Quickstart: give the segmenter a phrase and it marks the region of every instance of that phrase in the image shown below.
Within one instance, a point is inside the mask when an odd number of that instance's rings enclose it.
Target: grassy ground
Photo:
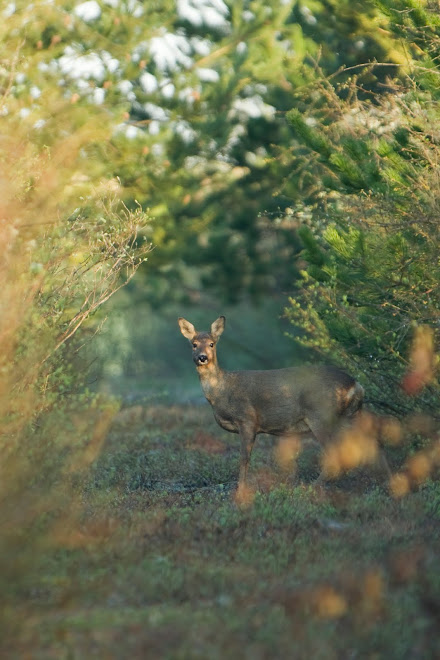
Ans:
[[[4,639],[4,657],[41,659],[118,658],[249,658],[340,659],[369,658],[440,658],[439,618],[440,614],[440,488],[433,482],[401,499],[394,499],[367,474],[359,474],[321,490],[311,484],[317,469],[317,456],[310,450],[301,456],[298,482],[280,482],[271,438],[259,437],[252,460],[252,473],[259,491],[248,507],[238,507],[234,497],[239,458],[238,437],[218,429],[207,406],[156,406],[127,408],[118,414],[99,459],[84,482],[77,485],[78,503],[60,514],[50,543],[41,556],[37,570],[17,592],[9,614],[15,642]]]

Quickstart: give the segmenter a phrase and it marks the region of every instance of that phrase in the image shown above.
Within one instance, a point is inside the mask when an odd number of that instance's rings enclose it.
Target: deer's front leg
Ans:
[[[256,436],[254,428],[244,426],[240,428],[239,432],[241,443],[241,454],[239,478],[239,486],[247,484],[247,476],[250,459]]]

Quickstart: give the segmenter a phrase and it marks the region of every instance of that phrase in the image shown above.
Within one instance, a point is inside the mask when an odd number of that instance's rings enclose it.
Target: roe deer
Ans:
[[[197,332],[193,324],[182,318],[177,319],[181,332],[192,343],[193,355],[204,394],[213,409],[215,419],[220,426],[228,431],[239,434],[241,441],[241,459],[239,477],[239,487],[246,483],[249,462],[256,435],[262,433],[278,436],[288,436],[294,434],[312,434],[323,446],[331,439],[341,422],[355,415],[362,407],[364,390],[356,380],[338,368],[329,366],[306,366],[269,370],[224,371],[217,363],[216,345],[225,327],[225,317],[221,316],[211,324],[210,332]]]

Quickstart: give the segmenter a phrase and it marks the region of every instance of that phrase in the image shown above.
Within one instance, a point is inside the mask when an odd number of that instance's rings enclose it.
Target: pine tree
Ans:
[[[315,87],[315,97],[321,95],[322,102],[304,116],[292,111],[289,116],[295,135],[299,168],[309,169],[297,191],[312,209],[313,219],[300,232],[303,242],[302,256],[305,261],[300,292],[291,301],[287,314],[296,328],[295,337],[302,344],[352,369],[363,378],[372,399],[385,408],[402,412],[417,409],[437,416],[438,383],[435,373],[438,332],[440,241],[438,214],[439,183],[437,171],[439,135],[438,128],[440,109],[437,98],[438,78],[428,87],[424,66],[437,44],[437,32],[426,41],[427,50],[419,53],[412,66],[412,75],[390,83],[391,93],[373,97],[373,102],[359,98],[356,82],[352,84],[347,101],[341,103],[337,92],[327,80]],[[426,341],[417,354],[414,347],[422,335]],[[435,18],[430,24],[434,31]]]
[[[66,97],[74,103],[82,120],[99,104],[115,127],[112,137],[94,147],[108,178],[118,177],[127,208],[147,207],[155,219],[145,230],[145,237],[156,245],[148,266],[149,299],[168,300],[194,288],[208,288],[235,300],[245,291],[255,297],[273,289],[285,290],[296,275],[297,236],[288,222],[275,220],[291,203],[291,162],[282,156],[282,145],[290,144],[291,134],[284,113],[295,105],[303,112],[302,101],[295,91],[313,80],[319,67],[328,73],[372,59],[402,60],[397,47],[377,26],[386,27],[387,19],[374,8],[347,2],[257,2],[231,3],[206,0],[177,4],[169,0],[154,3],[128,2],[110,3],[86,2],[74,5],[58,0],[54,3],[36,2],[31,10],[19,2],[9,19],[26,26],[25,52],[39,65],[20,73],[19,83],[13,87],[21,101],[23,112],[31,111],[38,122],[38,107],[51,102],[47,92],[52,84],[61,85]],[[385,78],[383,69],[368,72],[370,88]],[[17,28],[17,40],[24,34]]]

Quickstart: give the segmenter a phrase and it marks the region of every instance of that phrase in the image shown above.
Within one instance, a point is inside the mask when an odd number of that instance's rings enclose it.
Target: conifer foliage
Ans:
[[[296,329],[293,334],[300,343],[342,364],[350,364],[368,386],[370,397],[382,408],[401,413],[415,408],[437,416],[438,382],[435,374],[438,327],[440,260],[440,240],[439,211],[440,183],[438,172],[440,135],[439,130],[440,107],[438,99],[439,77],[434,65],[439,36],[436,16],[426,10],[430,39],[418,28],[419,14],[409,11],[405,26],[397,25],[396,29],[408,39],[410,48],[425,43],[425,49],[400,79],[388,80],[388,91],[365,101],[356,79],[338,86],[335,81],[320,81],[315,89],[315,106],[303,111],[292,110],[288,117],[295,134],[295,171],[304,173],[297,191],[313,211],[313,222],[303,223],[299,230],[303,245],[303,266],[300,293],[291,299],[287,314]]]
[[[284,114],[295,102],[294,91],[314,79],[316,63],[330,74],[343,65],[356,65],[368,58],[402,61],[403,55],[377,27],[385,28],[389,20],[372,6],[363,10],[361,2],[310,2],[262,0],[238,3],[221,0],[191,0],[148,2],[117,0],[73,3],[60,0],[49,3],[39,0],[30,7],[25,3],[9,3],[7,11],[10,36],[13,32],[17,43],[22,40],[21,56],[29,57],[25,67],[18,67],[13,87],[22,113],[39,123],[39,107],[50,107],[54,88],[62,89],[66,99],[76,106],[78,119],[103,108],[114,129],[112,135],[96,143],[96,153],[108,178],[118,177],[126,207],[149,209],[155,221],[144,228],[146,239],[157,247],[149,258],[147,281],[149,299],[160,303],[205,288],[233,301],[246,293],[257,298],[272,290],[286,290],[297,275],[294,259],[299,247],[295,234],[273,220],[290,205],[289,190],[282,185],[290,170],[290,162],[280,156],[280,146],[290,143],[291,133]],[[368,81],[371,87],[384,78],[384,70],[377,69]],[[44,141],[45,127],[38,124]]]

